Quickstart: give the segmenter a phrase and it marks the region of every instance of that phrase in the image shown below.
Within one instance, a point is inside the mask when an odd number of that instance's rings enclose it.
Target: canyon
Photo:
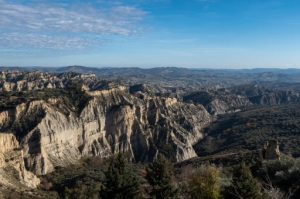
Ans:
[[[19,176],[15,178],[23,185],[29,187],[35,187],[40,183],[37,177],[53,171],[58,167],[64,167],[73,163],[84,157],[96,156],[106,158],[122,151],[128,161],[136,163],[148,163],[153,161],[159,153],[164,155],[173,162],[179,162],[197,157],[195,146],[200,141],[207,137],[204,129],[217,119],[219,115],[235,113],[257,106],[266,106],[300,102],[299,93],[295,91],[279,90],[270,90],[256,84],[250,85],[236,85],[231,87],[195,90],[194,86],[187,86],[185,91],[181,89],[173,89],[167,86],[163,87],[141,84],[132,84],[98,78],[95,74],[82,74],[74,72],[52,73],[37,71],[2,71],[0,75],[0,88],[2,95],[0,106],[0,140],[2,144],[1,151],[0,166],[1,170],[9,166],[15,169]],[[10,185],[9,179],[2,177],[1,183]],[[12,155],[12,160],[7,158]]]

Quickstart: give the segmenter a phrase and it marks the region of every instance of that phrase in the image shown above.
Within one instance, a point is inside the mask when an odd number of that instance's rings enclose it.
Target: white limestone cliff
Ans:
[[[18,142],[13,134],[9,133],[0,133],[0,171],[1,173],[3,168],[11,167],[15,169],[17,171],[18,175],[17,180],[22,184],[28,187],[35,188],[40,182],[40,180],[32,173],[26,170],[25,167],[23,157],[23,151],[20,147]],[[1,175],[0,182],[5,185],[9,186],[13,186],[15,185],[10,183],[12,180],[13,176]]]
[[[16,135],[20,142],[21,147],[24,151],[25,167],[37,175],[42,175],[51,171],[57,166],[63,166],[71,163],[82,157],[91,156],[96,156],[107,157],[120,151],[124,153],[128,159],[134,162],[151,162],[158,152],[163,152],[165,146],[171,147],[176,161],[181,161],[197,156],[192,146],[196,142],[203,137],[201,130],[207,123],[211,121],[211,117],[202,105],[196,105],[179,102],[174,98],[155,97],[140,93],[144,97],[136,97],[139,95],[131,95],[119,89],[109,89],[100,91],[88,92],[93,97],[79,115],[73,112],[67,115],[60,111],[54,104],[59,102],[59,100],[52,99],[47,102],[40,100],[18,105],[16,109],[0,113],[0,126],[4,127],[6,123],[12,122],[16,123],[21,122],[21,118],[32,118],[40,112],[44,112],[44,116],[36,126],[24,136]]]

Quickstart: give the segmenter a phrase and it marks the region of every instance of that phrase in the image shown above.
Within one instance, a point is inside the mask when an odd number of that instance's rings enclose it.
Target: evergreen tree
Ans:
[[[171,163],[161,155],[159,155],[157,159],[147,167],[146,172],[147,170],[146,178],[148,182],[152,187],[152,189],[150,192],[150,196],[155,199],[159,199],[176,198],[178,192],[175,188],[173,184],[173,180],[172,179],[174,175],[173,167],[172,163]]]
[[[105,173],[106,178],[106,182],[102,188],[100,192],[101,198],[104,199],[134,199],[139,198],[139,182],[136,177],[133,176],[132,170],[127,167],[126,168],[126,164],[125,157],[120,153],[119,153],[116,159],[113,159],[109,166],[107,171]]]
[[[246,166],[244,162],[239,165],[235,167],[234,167],[232,180],[232,184],[227,188],[226,189],[225,198],[236,199],[234,198],[243,199],[257,199],[261,198],[260,189],[260,187],[256,180],[253,178],[250,169]]]

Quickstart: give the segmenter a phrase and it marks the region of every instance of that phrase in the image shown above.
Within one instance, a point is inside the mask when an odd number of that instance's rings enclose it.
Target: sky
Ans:
[[[120,1],[96,0],[92,1],[72,0],[0,0],[0,66],[59,66],[80,65],[94,67],[173,67],[200,68],[300,68],[300,0],[132,0]]]

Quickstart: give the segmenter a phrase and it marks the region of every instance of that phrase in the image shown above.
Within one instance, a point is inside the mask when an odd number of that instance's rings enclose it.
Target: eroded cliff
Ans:
[[[18,142],[13,134],[9,133],[0,133],[0,181],[2,185],[13,187],[18,187],[18,185],[24,185],[28,187],[34,188],[41,182],[34,174],[30,172],[25,169],[23,151],[20,147]]]
[[[128,159],[134,162],[147,162],[152,161],[158,153],[163,153],[174,161],[180,161],[197,156],[192,146],[195,143],[203,136],[201,131],[202,127],[211,121],[211,116],[202,105],[196,105],[179,102],[174,98],[169,98],[152,96],[139,92],[131,95],[121,89],[107,89],[109,90],[94,91],[88,93],[91,97],[85,107],[79,112],[69,111],[65,111],[68,107],[64,106],[59,99],[41,100],[32,100],[0,113],[0,130],[2,131],[10,129],[16,136],[24,152],[24,157],[26,168],[36,174],[39,175],[45,174],[53,170],[55,166],[63,166],[86,156],[96,156],[107,157],[120,151],[124,153]]]

